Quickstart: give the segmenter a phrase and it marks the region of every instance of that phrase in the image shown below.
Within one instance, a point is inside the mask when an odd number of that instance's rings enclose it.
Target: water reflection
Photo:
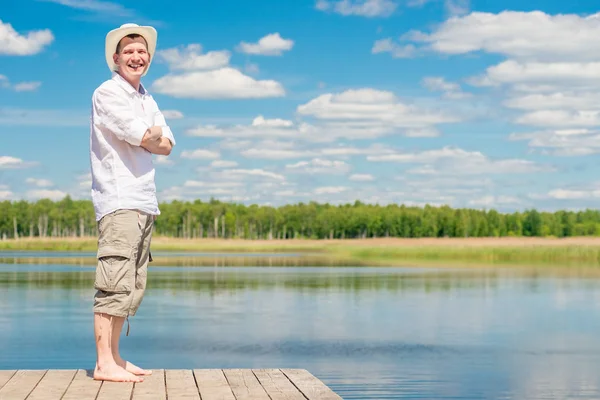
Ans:
[[[130,337],[123,337],[122,351],[136,363],[152,368],[307,368],[346,399],[583,399],[600,398],[600,376],[596,373],[600,360],[600,282],[597,269],[571,268],[429,268],[276,266],[268,267],[240,266],[170,267],[158,263],[150,269],[148,293],[138,315],[131,319]],[[0,369],[25,368],[90,368],[94,359],[91,306],[94,267],[64,263],[42,264],[21,262],[0,265]]]

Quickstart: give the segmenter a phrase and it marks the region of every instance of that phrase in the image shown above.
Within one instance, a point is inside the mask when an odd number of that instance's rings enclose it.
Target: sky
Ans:
[[[160,202],[218,199],[222,201],[275,206],[313,201],[341,204],[357,201],[376,204],[444,205],[511,212],[534,208],[547,211],[595,208],[600,198],[599,162],[600,142],[600,11],[592,1],[565,2],[553,0],[527,2],[462,0],[219,0],[140,1],[118,0],[3,0],[0,20],[0,200],[77,199],[90,199],[89,123],[92,92],[112,75],[104,59],[104,40],[107,32],[127,22],[154,26],[158,32],[158,48],[149,71],[142,81],[165,115],[178,143],[169,157],[155,156],[157,195]]]

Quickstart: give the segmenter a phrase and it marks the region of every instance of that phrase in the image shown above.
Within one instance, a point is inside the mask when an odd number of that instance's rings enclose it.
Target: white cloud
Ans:
[[[202,55],[202,46],[199,44],[190,44],[185,47],[182,46],[163,50],[157,52],[157,57],[167,62],[171,70],[208,70],[221,68],[230,64],[231,52],[226,50],[218,51],[212,51]]]
[[[238,163],[234,161],[220,160],[215,160],[211,163],[211,167],[218,168],[229,168],[238,166]]]
[[[184,187],[203,188],[236,188],[244,185],[242,182],[220,182],[216,181],[214,182],[206,181],[202,181],[188,180],[184,182]]]
[[[515,95],[507,99],[504,103],[506,107],[525,110],[542,110],[561,109],[580,110],[598,107],[595,105],[600,105],[600,94],[597,92],[563,92],[543,93],[520,95]]]
[[[331,11],[345,16],[356,15],[354,16],[373,17],[386,17],[391,16],[398,6],[398,2],[393,0],[318,0],[316,3],[315,8],[321,11]]]
[[[517,205],[522,203],[522,200],[516,197],[512,196],[507,196],[503,195],[497,196],[488,195],[478,198],[472,199],[468,201],[468,205],[477,207],[496,208],[503,205]]]
[[[21,35],[14,29],[10,23],[5,23],[0,20],[0,55],[8,55],[27,56],[36,54],[40,52],[54,40],[54,37],[52,33],[49,29],[39,30],[29,32],[25,35]]]
[[[365,182],[370,181],[374,181],[374,176],[370,174],[354,174],[349,177],[350,181]]]
[[[14,193],[9,190],[0,190],[0,200],[9,200],[13,198],[14,198]]]
[[[587,127],[600,126],[600,110],[588,111],[549,110],[541,110],[528,113],[518,118],[516,121],[521,124],[548,127],[562,127],[566,128],[571,127]]]
[[[42,189],[38,190],[33,190],[27,191],[26,196],[30,199],[34,200],[41,199],[49,199],[55,201],[60,200],[67,196],[67,193],[59,190],[51,190]]]
[[[470,0],[445,0],[444,2],[447,12],[452,16],[464,15],[469,12],[470,4]]]
[[[125,8],[121,5],[117,3],[99,0],[37,0],[40,1],[50,2],[63,5],[69,7],[82,10],[98,12],[121,16],[132,16],[132,11]]]
[[[328,186],[324,187],[318,187],[314,189],[313,193],[318,195],[321,194],[336,194],[344,192],[350,190],[350,188],[349,187],[339,186]]]
[[[331,120],[362,121],[376,122],[392,127],[417,128],[429,127],[435,124],[459,121],[457,117],[437,112],[422,110],[412,105],[404,104],[397,100],[396,96],[391,92],[365,88],[366,89],[348,90],[339,94],[323,94],[303,105],[297,106],[297,112],[302,115],[309,115],[319,119]]]
[[[591,130],[583,128],[584,129],[549,130],[520,133],[513,133],[509,135],[509,140],[515,141],[518,140],[528,140],[528,147],[535,149],[542,149],[542,152],[558,156],[580,156],[600,153],[600,131],[596,130]]]
[[[35,162],[26,162],[19,158],[14,157],[10,156],[0,156],[0,169],[13,169],[26,168],[36,164]]]
[[[270,34],[263,37],[256,43],[251,43],[241,42],[238,47],[238,51],[248,54],[270,56],[280,56],[284,51],[288,51],[292,49],[294,45],[294,40],[282,38],[278,32]]]
[[[53,186],[53,182],[47,179],[29,178],[27,178],[25,182],[35,186],[42,187],[49,187]]]
[[[10,81],[8,77],[4,75],[0,75],[0,88],[11,89],[17,92],[31,91],[35,91],[41,86],[41,82],[37,81],[25,82],[20,82],[13,85]]]
[[[292,164],[287,164],[285,168],[292,171],[313,174],[336,174],[348,172],[352,167],[344,161],[315,158],[309,161],[302,161]]]
[[[161,165],[174,165],[174,161],[168,156],[162,155],[155,155],[154,159],[155,159],[156,164]]]
[[[600,35],[600,13],[583,17],[572,14],[564,14],[550,15],[540,11],[525,12],[513,11],[505,11],[497,14],[481,12],[474,12],[462,17],[450,18],[437,27],[435,31],[429,34],[417,31],[410,32],[402,37],[403,40],[426,43],[429,50],[449,54],[464,54],[478,51],[499,54],[519,59],[545,61],[581,61],[598,59],[600,55],[600,43],[594,39]]]
[[[212,99],[239,99],[281,97],[285,95],[285,90],[281,84],[273,80],[256,80],[233,68],[226,67],[217,70],[207,71],[197,71],[180,74],[169,74],[160,78],[153,82],[152,87],[155,92],[179,98]]]
[[[375,41],[371,50],[372,54],[386,53],[390,53],[393,58],[409,58],[413,57],[417,54],[417,50],[415,45],[411,44],[401,45],[395,42],[394,42],[392,38],[386,38]]]
[[[203,149],[195,149],[197,150],[189,151],[191,150],[186,150],[181,153],[181,157],[183,158],[192,159],[216,159],[220,157],[220,153],[219,152]]]
[[[468,93],[463,92],[459,84],[452,82],[448,82],[442,77],[434,77],[432,76],[423,78],[422,83],[425,87],[431,91],[439,91],[444,93],[444,98],[455,99],[460,99],[472,96]]]
[[[215,177],[221,177],[225,179],[231,179],[236,180],[254,176],[255,177],[259,177],[272,179],[280,181],[284,181],[286,179],[283,175],[261,169],[228,169],[215,174]]]
[[[313,155],[313,151],[305,150],[284,149],[278,148],[264,148],[260,146],[251,148],[247,149],[240,152],[241,155],[248,158],[267,159],[271,159],[275,160],[280,159],[285,159],[300,158]]]
[[[17,92],[31,91],[35,91],[41,86],[41,82],[37,81],[34,81],[30,82],[21,82],[14,85],[14,90]]]
[[[600,75],[600,62],[586,62],[582,63],[574,62],[521,62],[513,60],[507,60],[497,65],[489,67],[483,77],[477,77],[473,83],[482,82],[486,85],[513,84],[525,84],[525,88],[531,87],[528,85],[536,85],[535,89],[539,91],[542,88],[553,90],[564,88],[570,89],[576,86],[586,89],[589,85],[598,86]]]
[[[549,172],[554,170],[553,167],[541,165],[531,161],[519,159],[511,159],[491,160],[479,151],[466,151],[459,148],[447,146],[443,148],[434,150],[429,150],[418,153],[401,153],[367,156],[367,161],[380,162],[390,162],[424,164],[406,171],[413,174],[438,175],[442,174],[459,175],[490,174],[518,174],[540,172]]]
[[[265,119],[262,115],[258,115],[254,120],[253,119],[252,126],[264,127],[291,127],[293,124],[293,122],[288,120],[278,119]]]
[[[165,119],[182,119],[184,116],[182,112],[177,110],[164,110],[162,112]]]

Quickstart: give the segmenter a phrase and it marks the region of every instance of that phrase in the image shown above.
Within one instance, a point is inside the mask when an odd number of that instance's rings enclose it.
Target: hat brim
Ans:
[[[157,32],[152,26],[133,26],[131,27],[123,27],[112,30],[106,35],[105,46],[105,54],[107,65],[111,71],[116,71],[118,68],[113,59],[118,43],[124,37],[131,34],[138,34],[144,37],[148,46],[148,52],[151,56],[147,67],[142,76],[146,75],[149,69],[155,54],[157,39]]]

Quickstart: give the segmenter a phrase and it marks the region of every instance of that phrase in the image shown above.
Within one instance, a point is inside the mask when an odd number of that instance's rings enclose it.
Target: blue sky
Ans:
[[[543,210],[595,208],[600,192],[597,155],[600,151],[600,41],[600,17],[592,2],[529,1],[526,8],[516,1],[418,0],[179,1],[168,7],[163,1],[25,0],[4,4],[0,13],[0,128],[3,132],[0,150],[0,199],[89,198],[89,110],[92,91],[111,75],[104,60],[104,37],[108,31],[126,22],[154,25],[158,31],[158,47],[151,69],[143,81],[167,116],[178,142],[169,158],[156,157],[158,197],[160,201],[220,198],[225,201],[274,205],[311,201],[342,203],[358,200],[374,203],[434,204],[511,211],[534,207]]]

